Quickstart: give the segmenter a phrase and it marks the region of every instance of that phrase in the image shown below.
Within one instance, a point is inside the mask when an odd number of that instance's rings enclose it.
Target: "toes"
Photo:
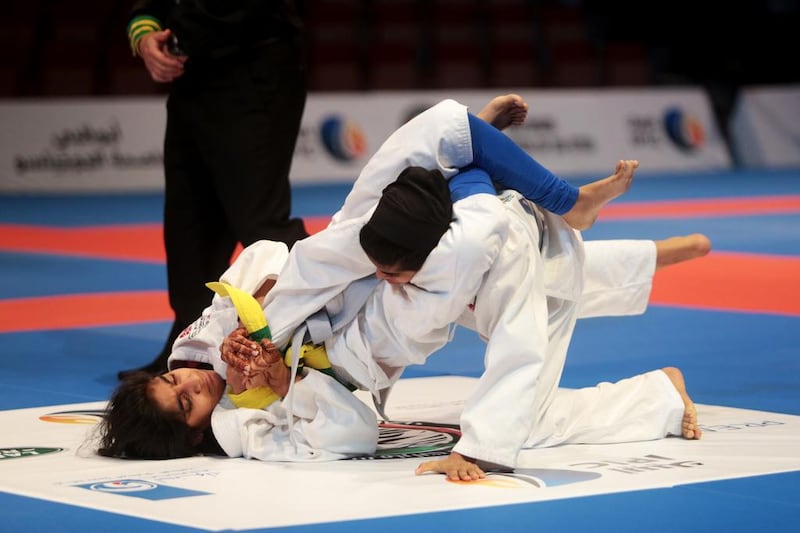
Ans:
[[[700,438],[701,432],[697,424],[696,413],[692,412],[687,412],[684,417],[682,425],[682,434],[684,438],[689,439],[695,440]]]

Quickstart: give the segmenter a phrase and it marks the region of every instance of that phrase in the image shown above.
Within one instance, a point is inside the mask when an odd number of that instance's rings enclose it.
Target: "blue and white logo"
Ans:
[[[138,479],[123,479],[103,482],[96,482],[74,485],[77,487],[93,491],[136,497],[151,500],[162,500],[211,494],[207,492],[192,490],[160,484],[150,481]]]
[[[706,135],[704,127],[698,118],[678,108],[670,108],[665,111],[663,119],[663,125],[669,139],[680,149],[687,152],[691,152],[703,147],[706,141]]]
[[[367,146],[366,136],[360,126],[356,123],[337,115],[333,115],[326,118],[322,123],[320,127],[320,135],[322,142],[329,154],[339,161],[348,162],[362,158],[366,154]]]

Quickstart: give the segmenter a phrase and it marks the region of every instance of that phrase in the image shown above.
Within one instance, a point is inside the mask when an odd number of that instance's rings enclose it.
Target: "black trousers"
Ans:
[[[166,249],[169,302],[175,313],[175,322],[160,356],[165,362],[174,340],[210,304],[212,293],[203,284],[217,279],[228,266],[238,241],[245,246],[262,239],[285,242],[289,246],[308,235],[301,219],[291,217],[290,167],[307,95],[306,75],[303,50],[299,43],[277,42],[233,55],[195,63],[190,58],[183,76],[174,82],[167,103],[167,122],[164,146],[165,168],[164,240]]]

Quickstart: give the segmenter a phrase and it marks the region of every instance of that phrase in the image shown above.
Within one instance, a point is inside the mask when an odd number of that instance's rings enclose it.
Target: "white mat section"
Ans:
[[[475,483],[452,483],[437,475],[414,476],[413,471],[421,458],[305,464],[273,464],[241,459],[195,458],[166,461],[128,461],[79,456],[77,452],[96,419],[91,413],[103,408],[102,402],[0,412],[0,426],[6,429],[0,439],[0,491],[213,531],[276,527],[512,504],[674,486],[682,484],[800,470],[800,416],[704,405],[697,405],[705,436],[699,442],[673,438],[643,443],[597,446],[568,446],[523,452],[523,467],[513,474],[492,476]],[[391,397],[389,415],[396,420],[453,421],[462,401],[477,381],[469,378],[442,377],[401,380]]]

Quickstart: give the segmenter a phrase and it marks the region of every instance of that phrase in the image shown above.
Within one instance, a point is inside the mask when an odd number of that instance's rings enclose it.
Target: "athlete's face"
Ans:
[[[376,278],[384,280],[393,285],[402,285],[410,282],[417,271],[411,270],[404,270],[391,266],[380,264],[370,259],[376,268]]]
[[[180,368],[153,378],[150,384],[150,393],[152,398],[163,412],[185,421],[188,426],[194,429],[203,430],[209,426],[213,409],[219,402],[225,390],[225,382],[216,372],[209,370],[186,368]]]

